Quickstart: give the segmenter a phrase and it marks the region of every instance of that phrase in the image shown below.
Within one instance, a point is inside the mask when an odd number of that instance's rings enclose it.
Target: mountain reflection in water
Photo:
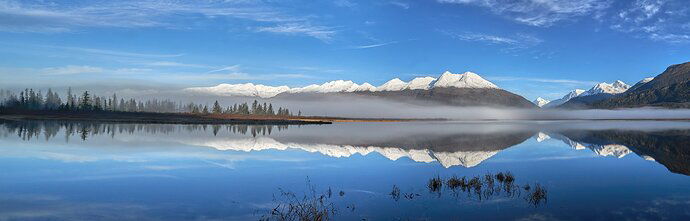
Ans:
[[[243,151],[282,150],[295,149],[310,152],[317,152],[330,157],[349,157],[356,154],[365,155],[375,152],[391,160],[396,160],[405,157],[417,162],[437,162],[447,168],[455,166],[474,167],[498,153],[532,138],[541,143],[550,139],[559,140],[577,150],[588,149],[601,156],[612,156],[621,158],[632,153],[651,161],[656,161],[675,173],[690,175],[690,142],[690,123],[684,122],[521,122],[465,123],[442,122],[404,123],[340,124],[320,126],[254,125],[165,125],[143,124],[113,124],[89,122],[23,121],[1,120],[0,137],[16,136],[23,140],[42,139],[49,140],[63,137],[68,142],[88,142],[90,137],[108,136],[115,140],[121,135],[137,136],[188,145],[210,147],[220,150]],[[74,136],[80,137],[81,141],[69,140]]]

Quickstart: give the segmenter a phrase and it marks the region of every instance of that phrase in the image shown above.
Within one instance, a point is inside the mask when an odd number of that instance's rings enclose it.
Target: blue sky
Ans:
[[[690,4],[685,0],[468,0],[316,0],[310,1],[284,0],[118,1],[0,1],[0,79],[0,87],[57,87],[87,85],[106,85],[124,88],[134,85],[161,85],[183,87],[252,82],[269,85],[299,86],[341,79],[380,84],[394,77],[409,80],[417,76],[437,76],[446,69],[455,72],[474,71],[501,87],[531,99],[539,96],[554,99],[575,88],[587,89],[597,82],[620,80],[633,84],[643,78],[656,75],[672,64],[690,61]]]

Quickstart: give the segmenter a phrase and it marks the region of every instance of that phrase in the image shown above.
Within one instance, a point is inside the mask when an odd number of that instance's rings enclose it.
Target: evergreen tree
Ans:
[[[268,109],[266,114],[271,115],[275,115],[275,112],[274,112],[272,104],[269,104]]]
[[[73,94],[71,88],[72,87],[68,88],[67,103],[66,105],[68,110],[72,110],[76,109],[76,98]]]
[[[255,114],[257,113],[258,105],[258,101],[256,100],[254,100],[252,104],[251,110],[251,114]]]
[[[213,105],[212,112],[214,114],[221,114],[222,112],[222,107],[220,106],[218,101],[216,100]]]
[[[78,108],[80,110],[92,110],[91,98],[89,93],[87,92],[89,91],[85,91],[80,98],[80,100]]]
[[[111,108],[112,111],[117,111],[118,109],[118,102],[117,95],[114,93],[112,97],[112,101]]]

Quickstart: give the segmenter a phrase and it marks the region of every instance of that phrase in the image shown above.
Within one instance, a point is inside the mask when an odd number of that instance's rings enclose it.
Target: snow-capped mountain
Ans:
[[[495,84],[491,83],[475,73],[471,72],[466,72],[462,74],[454,74],[448,71],[446,71],[433,83],[433,87],[445,87],[468,88],[499,88]]]
[[[545,99],[541,97],[539,97],[533,101],[532,102],[536,105],[540,107],[542,107],[550,102],[550,101]]]
[[[647,83],[653,80],[655,78],[653,77],[647,77],[649,78],[645,78],[638,82],[637,84],[642,84]]]
[[[420,78],[415,78],[409,82],[407,84],[405,88],[406,89],[414,90],[416,89],[420,89],[425,90],[429,89],[431,85],[430,86],[431,82],[432,82],[436,80],[436,78],[430,77],[418,77]]]
[[[376,87],[376,91],[399,91],[404,89],[407,85],[407,83],[403,81],[398,78],[393,78],[395,79],[390,80],[382,85],[378,87]]]
[[[571,92],[562,98],[558,100],[553,101],[545,107],[577,108],[587,107],[589,104],[607,99],[614,96],[625,92],[632,87],[619,80],[612,83],[603,82],[596,85],[590,89],[586,91],[582,92],[583,91],[578,89]]]
[[[565,103],[571,99],[580,95],[585,92],[585,90],[579,89],[575,89],[567,94],[561,98],[550,102],[543,106],[547,108],[551,107],[555,107],[564,103]]]
[[[646,78],[634,86],[624,93],[593,105],[596,108],[625,108],[651,106],[674,108],[690,108],[690,81],[690,62],[679,64],[671,65],[663,72],[652,79]]]
[[[599,94],[618,94],[622,93],[626,91],[630,88],[630,86],[619,80],[618,80],[613,83],[609,83],[603,82],[596,85],[589,90],[585,92],[578,96],[587,96]]]
[[[270,86],[250,83],[240,84],[222,84],[210,87],[196,87],[184,89],[186,91],[191,92],[224,96],[254,96],[264,98],[270,98],[282,93],[331,93],[354,92],[365,92],[415,90],[428,90],[432,88],[486,88],[499,89],[496,85],[486,80],[480,76],[472,72],[466,72],[462,74],[456,74],[446,71],[438,79],[433,77],[421,77],[415,78],[408,82],[403,81],[398,78],[392,79],[377,87],[367,83],[357,84],[352,81],[340,80],[327,82],[319,85],[315,84],[302,87],[291,88],[287,86]]]

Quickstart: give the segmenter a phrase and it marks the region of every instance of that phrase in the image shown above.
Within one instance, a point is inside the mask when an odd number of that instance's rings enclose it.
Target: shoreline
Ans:
[[[236,124],[259,125],[296,125],[319,124],[331,124],[331,121],[319,120],[304,120],[287,117],[263,116],[246,116],[224,115],[199,115],[180,113],[162,113],[140,112],[66,112],[52,111],[48,112],[40,111],[42,112],[20,113],[0,113],[0,119],[7,120],[41,120],[84,121],[114,123],[133,123],[156,124]]]
[[[211,114],[205,115],[182,113],[126,112],[74,112],[52,111],[33,111],[31,112],[10,112],[0,113],[0,119],[7,120],[52,120],[75,121],[85,121],[115,123],[138,123],[161,124],[236,124],[259,125],[295,125],[324,124],[356,122],[428,122],[432,121],[447,122],[472,122],[476,123],[485,122],[536,121],[652,121],[690,121],[690,118],[602,118],[598,119],[576,118],[530,119],[466,119],[422,118],[357,118],[337,117],[315,116],[282,116],[248,115]]]

